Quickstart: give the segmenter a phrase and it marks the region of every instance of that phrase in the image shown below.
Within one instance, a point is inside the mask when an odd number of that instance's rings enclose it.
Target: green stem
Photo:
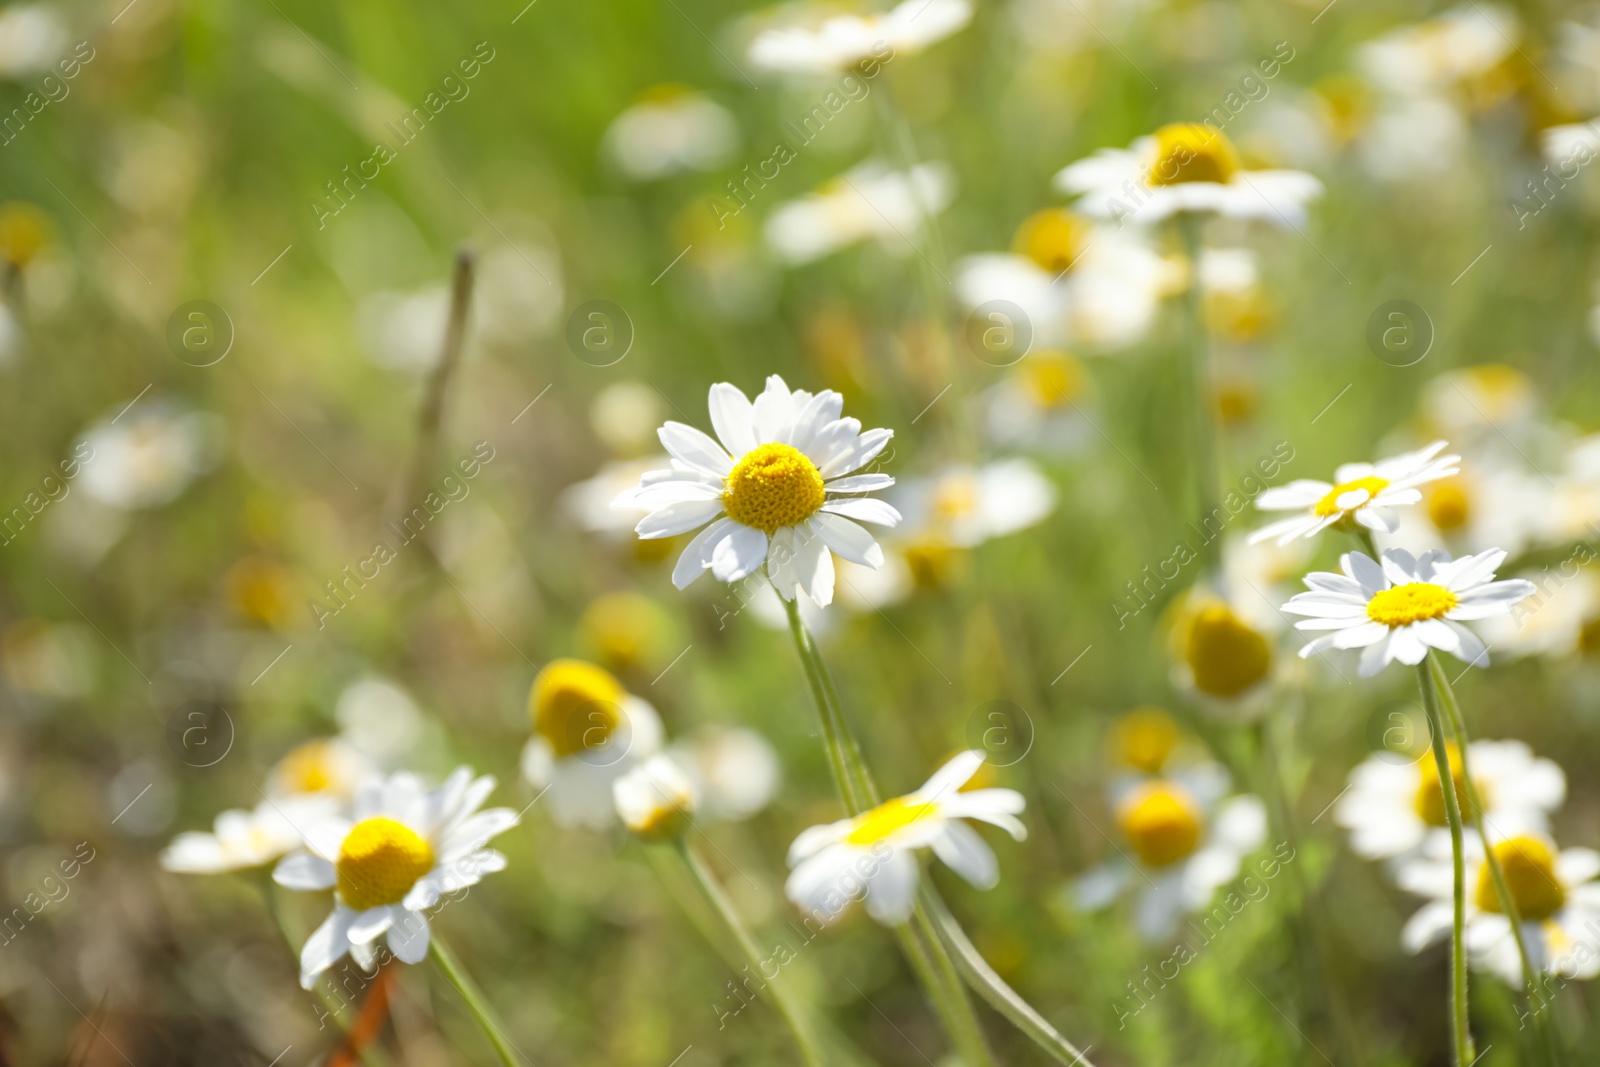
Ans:
[[[1458,746],[1466,795],[1473,821],[1484,850],[1487,866],[1502,912],[1508,919],[1516,942],[1527,995],[1541,1045],[1550,1063],[1559,1064],[1562,1060],[1543,1010],[1545,1005],[1538,1002],[1540,985],[1539,977],[1524,940],[1521,917],[1504,876],[1503,867],[1488,838],[1481,797],[1471,772],[1468,749],[1470,742],[1463,717],[1446,672],[1436,654],[1430,651],[1426,664],[1432,683],[1448,717]]]
[[[1209,340],[1203,314],[1200,274],[1202,218],[1196,213],[1184,212],[1177,218],[1189,264],[1189,282],[1186,299],[1189,350],[1181,368],[1180,379],[1184,384],[1190,409],[1195,489],[1200,527],[1219,509],[1215,431],[1209,382]],[[1221,537],[1205,541],[1201,552],[1206,570],[1213,578],[1221,574]]]
[[[1451,957],[1452,979],[1449,1004],[1452,1021],[1452,1047],[1454,1067],[1466,1067],[1475,1060],[1468,1015],[1468,994],[1466,960],[1464,950],[1465,879],[1462,822],[1455,789],[1444,785],[1453,781],[1446,750],[1444,729],[1439,705],[1440,701],[1428,663],[1419,666],[1419,679],[1452,844],[1453,876],[1453,912]]]
[[[505,1035],[503,1026],[497,1020],[492,1009],[471,979],[460,967],[454,955],[434,929],[430,936],[429,951],[440,969],[466,1002],[502,1063],[509,1067],[521,1067],[521,1059]]]
[[[684,838],[680,837],[675,841],[676,851],[692,875],[700,890],[736,941],[748,964],[765,982],[764,990],[770,992],[772,1001],[791,1031],[799,1050],[801,1059],[809,1067],[820,1067],[824,1063],[806,1010],[798,1001],[786,980],[768,979],[763,968],[764,961],[760,951],[725,892],[701,857]]]

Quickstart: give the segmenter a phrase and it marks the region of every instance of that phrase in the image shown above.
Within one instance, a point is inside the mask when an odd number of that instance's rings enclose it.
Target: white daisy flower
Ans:
[[[649,512],[650,508],[624,505],[618,498],[639,487],[642,478],[671,464],[671,457],[664,455],[653,455],[641,459],[608,463],[592,477],[567,487],[560,495],[559,503],[567,518],[583,530],[616,537],[631,536],[637,523]]]
[[[844,71],[870,59],[887,61],[897,56],[915,54],[963,29],[972,18],[971,0],[905,0],[887,13],[871,15],[837,14],[827,18],[814,28],[790,26],[771,27],[758,35],[749,46],[748,59],[760,69],[784,73],[823,74]]]
[[[1414,761],[1404,763],[1394,752],[1379,752],[1352,770],[1348,789],[1333,808],[1334,821],[1350,831],[1350,849],[1366,859],[1386,860],[1410,858],[1426,847],[1434,855],[1450,850],[1445,810],[1445,800],[1431,748]],[[1519,741],[1472,741],[1467,749],[1486,823],[1505,833],[1547,832],[1548,815],[1559,807],[1567,795],[1565,773],[1551,760],[1535,757],[1527,745]],[[1459,747],[1447,743],[1447,757],[1460,808],[1467,811],[1467,793]]]
[[[1393,533],[1398,527],[1398,520],[1386,509],[1416,504],[1423,499],[1418,486],[1459,473],[1460,455],[1440,455],[1447,443],[1440,440],[1420,450],[1371,463],[1347,463],[1336,469],[1334,483],[1303,478],[1265,491],[1256,498],[1256,507],[1268,511],[1299,511],[1304,513],[1263,527],[1250,536],[1252,542],[1275,538],[1284,544],[1298,537],[1312,537],[1338,522],[1357,523],[1372,530]]]
[[[686,830],[699,805],[699,795],[694,783],[679,764],[667,755],[655,755],[613,782],[613,799],[619,817],[630,831],[646,840],[659,841],[678,836]]]
[[[1521,30],[1515,12],[1496,4],[1480,5],[1474,2],[1417,24],[1403,27],[1361,45],[1357,61],[1374,85],[1401,97],[1423,97],[1444,93],[1469,80],[1487,74],[1514,52]]]
[[[699,801],[699,809],[706,818],[735,821],[750,817],[768,804],[778,788],[782,772],[775,751],[761,734],[744,727],[712,726],[703,729],[691,738],[674,743],[665,753],[680,766],[693,785]]]
[[[1094,437],[1094,429],[1082,406],[1087,402],[1088,376],[1081,362],[1063,352],[1051,350],[1031,350],[1010,373],[988,391],[986,399],[986,427],[989,438],[1000,445],[1032,447],[1051,454],[1067,454],[1081,449]]]
[[[66,50],[69,39],[66,21],[58,9],[50,4],[13,4],[0,11],[0,76],[19,80],[49,70]]]
[[[1520,919],[1529,957],[1537,972],[1568,978],[1592,978],[1600,974],[1600,881],[1600,852],[1586,848],[1557,849],[1545,834],[1520,833],[1494,841],[1493,847]],[[1472,967],[1495,973],[1515,988],[1523,985],[1520,955],[1485,861],[1481,839],[1474,833],[1463,840],[1468,892],[1465,904],[1465,943]],[[1448,935],[1453,925],[1453,868],[1448,849],[1443,854],[1418,859],[1403,866],[1397,879],[1403,888],[1431,899],[1403,926],[1402,946],[1413,954]]]
[[[615,822],[613,783],[638,764],[656,753],[662,742],[662,726],[656,710],[647,701],[626,692],[619,681],[601,667],[576,659],[556,659],[545,666],[534,681],[528,703],[534,731],[521,756],[522,774],[535,789],[548,790],[547,806],[558,825],[603,829]]]
[[[1183,912],[1201,912],[1209,906],[1218,889],[1238,876],[1244,858],[1265,842],[1267,825],[1264,804],[1256,797],[1244,794],[1222,799],[1228,785],[1226,775],[1211,770],[1186,782],[1168,779],[1147,779],[1133,784],[1115,805],[1117,826],[1132,851],[1082,876],[1074,885],[1075,904],[1085,912],[1105,908],[1127,889],[1140,889],[1135,923],[1142,937],[1155,943],[1172,937]]]
[[[310,796],[325,796],[341,802],[352,798],[361,784],[376,773],[372,761],[359,749],[341,737],[329,737],[303,742],[284,755],[269,771],[265,791],[268,797],[276,799]]]
[[[647,91],[641,100],[618,115],[604,135],[603,149],[624,175],[636,181],[654,180],[685,170],[711,171],[728,159],[738,144],[738,127],[731,113],[701,94],[677,85],[662,85]]]
[[[1401,549],[1384,549],[1381,565],[1360,551],[1341,556],[1342,574],[1315,571],[1304,578],[1310,591],[1295,595],[1282,610],[1309,617],[1295,625],[1301,631],[1331,631],[1311,640],[1299,651],[1302,659],[1330,648],[1362,649],[1359,674],[1369,678],[1395,659],[1410,666],[1421,663],[1430,648],[1440,649],[1474,666],[1488,665],[1487,647],[1462,622],[1511,612],[1516,604],[1536,592],[1533,583],[1522,579],[1493,580],[1495,570],[1506,557],[1504,550],[1495,549],[1453,560],[1448,553],[1436,550],[1425,553],[1420,559]]]
[[[205,874],[248,869],[264,866],[303,846],[300,827],[310,825],[332,814],[336,806],[331,798],[302,798],[264,801],[252,811],[237,809],[224,811],[215,818],[213,833],[190,831],[178,834],[160,856],[160,866],[171,872]]]
[[[651,508],[635,530],[644,539],[665,538],[706,526],[687,546],[673,571],[673,583],[682,590],[709,569],[719,581],[737,582],[763,569],[783,599],[793,600],[798,590],[823,607],[832,602],[835,578],[830,551],[855,563],[875,568],[883,564],[883,550],[859,521],[891,528],[900,522],[900,513],[882,501],[861,495],[893,486],[895,480],[881,473],[851,474],[875,460],[894,434],[888,429],[862,432],[859,420],[842,416],[842,397],[831,389],[817,394],[791,389],[775,374],[753,403],[731,383],[712,385],[708,405],[717,440],[687,425],[668,421],[659,438],[672,456],[672,469],[646,474],[638,488],[617,498],[618,506]]]
[[[906,480],[892,497],[905,517],[907,538],[934,537],[959,548],[970,548],[991,539],[1021,531],[1042,521],[1054,510],[1058,495],[1055,485],[1028,459],[1018,457],[995,461],[976,468],[960,465],[951,466],[935,475]]]
[[[1103,149],[1093,156],[1070,165],[1055,175],[1056,188],[1079,198],[1074,209],[1089,215],[1149,225],[1183,212],[1211,212],[1239,218],[1260,219],[1296,229],[1305,223],[1308,203],[1321,195],[1323,186],[1314,176],[1295,170],[1245,170],[1233,145],[1223,132],[1201,123],[1177,123],[1161,127],[1153,135],[1140,138],[1128,149]]]
[[[79,481],[89,498],[115,509],[136,509],[161,506],[178,497],[191,482],[211,465],[215,433],[215,421],[206,415],[181,411],[157,400],[121,413],[87,430],[81,442],[91,450],[92,460],[84,464]]]
[[[811,193],[778,206],[764,224],[765,241],[780,258],[792,265],[802,265],[875,237],[891,255],[906,255],[917,249],[913,241],[924,219],[942,212],[955,195],[952,171],[942,163],[922,163],[905,172],[890,170],[881,164],[870,160]]]
[[[1024,810],[1025,798],[1013,789],[995,788],[961,791],[983,764],[984,753],[970,749],[950,759],[916,792],[892,799],[854,817],[807,829],[794,840],[787,859],[794,869],[786,882],[785,893],[793,903],[825,922],[837,919],[854,899],[864,894],[867,911],[876,921],[889,926],[905,922],[912,912],[920,871],[914,852],[927,847],[971,884],[983,890],[998,883],[998,862],[990,846],[961,819],[975,819],[1003,828],[1020,842],[1027,830],[1015,816]]]
[[[1490,646],[1515,658],[1540,655],[1558,657],[1593,655],[1600,650],[1600,578],[1587,569],[1581,569],[1574,559],[1561,562],[1559,572],[1528,572],[1518,576],[1531,580],[1537,589],[1534,595],[1516,605],[1508,615],[1485,619],[1481,627],[1482,636]]]
[[[478,810],[496,785],[492,776],[475,777],[468,767],[460,767],[439,788],[428,791],[417,776],[404,772],[366,783],[355,798],[351,818],[326,818],[305,827],[306,850],[286,857],[275,867],[274,880],[291,890],[335,890],[333,914],[309,937],[301,953],[301,987],[310,989],[318,976],[349,953],[364,970],[370,970],[377,956],[377,938],[385,934],[393,955],[405,963],[420,963],[428,950],[429,928],[425,912],[437,905],[441,896],[476,884],[484,874],[504,869],[506,861],[502,853],[484,847],[490,839],[517,824],[517,814],[508,808]]]

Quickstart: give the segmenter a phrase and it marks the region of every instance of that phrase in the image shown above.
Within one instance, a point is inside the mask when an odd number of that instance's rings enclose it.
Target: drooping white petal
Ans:
[[[940,860],[974,886],[981,889],[992,889],[999,881],[999,865],[993,850],[976,832],[963,823],[953,821],[945,824],[942,833],[933,839],[931,847]]]
[[[649,514],[636,525],[635,531],[641,539],[656,539],[674,536],[696,529],[723,514],[724,505],[719,497],[711,500],[691,500],[665,506]]]
[[[877,543],[872,534],[851,520],[819,510],[807,522],[829,548],[843,558],[852,562],[875,568],[883,564],[883,550]]]
[[[910,852],[896,849],[880,862],[867,881],[866,908],[872,918],[885,925],[898,925],[907,921],[912,913],[919,874],[918,864]]]
[[[735,524],[731,519],[723,518],[714,522],[689,542],[674,567],[672,578],[674,586],[680,590],[685,588],[704,573],[710,567],[714,549],[731,531]]]
[[[306,891],[319,891],[333,888],[337,880],[336,870],[334,864],[312,853],[304,852],[284,857],[272,872],[274,881],[287,888]]]
[[[408,964],[419,964],[427,956],[430,934],[428,919],[419,912],[403,911],[388,933],[388,943],[396,958]]]
[[[732,582],[741,580],[758,570],[766,558],[768,546],[768,536],[764,531],[734,523],[727,537],[718,544],[713,553],[711,568],[717,580]]]

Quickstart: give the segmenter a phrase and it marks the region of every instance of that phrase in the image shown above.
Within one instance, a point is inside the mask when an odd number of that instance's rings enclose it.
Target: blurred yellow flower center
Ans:
[[[1029,356],[1019,367],[1019,375],[1029,397],[1038,407],[1048,409],[1063,407],[1072,402],[1081,392],[1083,381],[1082,367],[1075,359],[1062,353],[1040,352]]]
[[[19,269],[27,268],[49,241],[48,222],[43,212],[34,205],[23,202],[10,202],[0,206],[0,257]]]
[[[1042,269],[1053,274],[1059,274],[1075,263],[1085,248],[1088,226],[1066,209],[1043,209],[1031,215],[1023,222],[1014,236],[1013,245],[1016,252],[1029,258]]]
[[[1471,500],[1459,479],[1452,478],[1437,484],[1430,493],[1427,502],[1427,510],[1430,519],[1438,530],[1449,532],[1464,527],[1471,518]]]
[[[1541,921],[1560,911],[1566,900],[1566,893],[1555,873],[1555,857],[1551,848],[1538,838],[1528,835],[1519,835],[1496,844],[1493,851],[1502,868],[1509,893],[1520,917],[1525,920]],[[1487,862],[1480,867],[1475,896],[1476,905],[1485,912],[1500,913],[1501,908]]]
[[[826,500],[824,482],[815,464],[797,449],[781,443],[768,443],[748,452],[736,463],[727,477],[723,500],[728,516],[735,521],[771,534],[781,527],[797,525],[816,512]]]
[[[1199,807],[1186,791],[1174,783],[1152,782],[1140,788],[1123,803],[1117,813],[1119,827],[1144,864],[1153,867],[1165,867],[1191,854],[1198,845],[1203,827]]]
[[[633,593],[610,593],[597,598],[583,612],[578,625],[586,644],[596,651],[601,660],[615,666],[629,666],[648,658],[657,648],[665,626],[660,609],[649,598]]]
[[[1180,734],[1176,721],[1161,708],[1147,707],[1133,710],[1122,716],[1113,728],[1113,753],[1118,762],[1150,774],[1159,774],[1179,742]]]
[[[1436,762],[1431,751],[1419,764],[1421,777],[1415,799],[1415,807],[1420,817],[1431,826],[1448,826],[1444,794],[1441,785]],[[1459,746],[1447,742],[1446,754],[1449,765],[1459,811],[1465,813],[1469,811],[1466,777],[1462,764]],[[1481,800],[1484,789],[1482,784],[1478,783]]]
[[[1367,614],[1370,619],[1393,628],[1440,617],[1456,607],[1459,599],[1451,591],[1435,584],[1416,582],[1394,587],[1377,592],[1368,603]]]
[[[1239,155],[1229,139],[1219,131],[1201,123],[1181,123],[1162,126],[1155,134],[1159,156],[1150,173],[1149,184],[1159,186],[1195,182],[1227,183],[1240,168]]]
[[[935,538],[926,538],[906,544],[902,550],[905,561],[911,573],[913,581],[919,588],[938,589],[948,584],[954,576],[959,560],[957,550],[946,542]]]
[[[871,845],[886,839],[920,819],[932,815],[937,811],[938,805],[930,802],[915,802],[903,797],[889,800],[857,817],[854,825],[846,839],[848,843],[855,845]]]
[[[338,777],[332,766],[335,749],[333,742],[324,740],[306,742],[296,747],[283,757],[278,766],[276,777],[289,792],[311,794],[327,791],[336,784]]]
[[[1191,624],[1186,650],[1186,657],[1196,688],[1208,695],[1225,698],[1237,697],[1261,681],[1270,668],[1271,650],[1265,636],[1238,618],[1225,604],[1207,605],[1196,613]]]
[[[935,515],[939,520],[947,522],[965,518],[975,513],[979,504],[978,488],[975,479],[965,474],[952,474],[940,480],[934,491],[933,508]]]
[[[578,660],[564,659],[551,662],[536,679],[530,697],[530,706],[535,730],[544,737],[559,758],[603,747],[620,720],[622,703],[626,694],[620,683],[608,672],[598,666]]]
[[[1375,476],[1368,476],[1335,485],[1315,506],[1315,514],[1322,517],[1328,517],[1339,513],[1343,510],[1338,503],[1339,498],[1345,494],[1357,490],[1365,490],[1368,494],[1368,499],[1362,503],[1369,501],[1390,484],[1388,480]]]
[[[336,865],[338,891],[343,902],[352,909],[360,910],[400,902],[420,878],[434,867],[434,855],[430,845],[407,826],[387,817],[373,817],[358,823],[344,839]]]

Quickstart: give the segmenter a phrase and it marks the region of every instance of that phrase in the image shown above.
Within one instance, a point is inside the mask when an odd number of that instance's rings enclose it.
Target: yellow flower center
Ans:
[[[49,222],[43,211],[31,203],[13,201],[0,206],[0,257],[18,269],[26,268],[49,242]]]
[[[1488,407],[1485,418],[1494,421],[1509,414],[1526,402],[1532,390],[1529,378],[1519,370],[1506,364],[1493,363],[1472,366],[1464,369],[1462,373],[1477,394],[1477,398]]]
[[[938,808],[937,804],[929,802],[913,802],[903,797],[891,799],[856,817],[855,824],[845,840],[852,845],[871,845],[883,841],[920,819],[934,814]]]
[[[400,902],[420,878],[434,867],[434,855],[431,846],[407,826],[387,817],[373,817],[358,823],[344,839],[336,865],[338,893],[349,908],[360,910]]]
[[[1180,734],[1178,724],[1165,710],[1155,707],[1141,707],[1124,714],[1113,727],[1112,746],[1114,758],[1120,763],[1150,774],[1159,774],[1179,742]]]
[[[1465,526],[1471,518],[1471,500],[1459,478],[1451,478],[1437,484],[1429,494],[1426,507],[1429,517],[1437,529],[1447,532],[1457,530]]]
[[[939,481],[933,495],[933,510],[937,519],[946,522],[956,521],[970,516],[977,511],[979,500],[977,483],[973,477],[965,473],[948,475]]]
[[[1149,184],[1159,186],[1195,182],[1227,183],[1240,168],[1240,159],[1237,151],[1226,136],[1218,130],[1200,123],[1179,123],[1162,126],[1155,134],[1159,156],[1150,173]]]
[[[284,756],[277,768],[276,777],[291,794],[313,794],[327,791],[337,784],[338,776],[332,765],[335,751],[334,742],[327,740],[314,740],[297,746]]]
[[[622,703],[626,694],[620,683],[604,669],[581,660],[561,659],[549,663],[535,680],[530,696],[530,707],[534,728],[550,745],[556,756],[565,757],[603,747],[620,721]]]
[[[727,477],[723,500],[728,516],[735,521],[771,534],[780,528],[799,524],[817,511],[825,501],[825,488],[821,474],[813,462],[797,449],[781,443],[767,443],[745,454],[735,465]]]
[[[1444,826],[1448,825],[1445,804],[1445,796],[1441,787],[1437,765],[1431,750],[1419,764],[1421,778],[1415,798],[1415,808],[1424,821],[1433,826]],[[1455,743],[1447,743],[1446,752],[1459,811],[1469,813],[1466,775],[1462,768],[1460,749]],[[1481,800],[1484,789],[1482,784],[1478,783]]]
[[[1361,488],[1367,491],[1369,501],[1390,484],[1388,480],[1375,476],[1368,476],[1335,485],[1315,506],[1315,513],[1322,518],[1338,514],[1343,510],[1337,503],[1338,499],[1345,494]]]
[[[1586,619],[1580,626],[1578,637],[1578,650],[1580,654],[1586,657],[1600,656],[1600,617],[1592,617]]]
[[[1432,583],[1414,582],[1380,591],[1368,603],[1367,614],[1370,619],[1393,628],[1440,617],[1456,607],[1459,601],[1453,592]]]
[[[1520,917],[1525,920],[1541,921],[1559,911],[1566,901],[1566,893],[1555,873],[1555,857],[1551,848],[1538,838],[1528,835],[1519,835],[1496,844],[1493,852],[1502,868],[1509,893]],[[1480,867],[1475,896],[1476,905],[1485,912],[1499,913],[1501,908],[1487,862]]]
[[[1182,786],[1168,782],[1150,782],[1142,786],[1125,800],[1117,812],[1118,825],[1144,864],[1153,867],[1165,867],[1193,853],[1201,838],[1202,818],[1198,805]]]
[[[1014,236],[1013,247],[1016,252],[1029,258],[1042,269],[1052,274],[1057,274],[1068,269],[1084,250],[1088,233],[1087,224],[1065,209],[1053,208],[1039,211],[1025,219]]]
[[[602,595],[587,606],[580,618],[579,627],[586,645],[595,650],[603,661],[618,667],[630,666],[648,658],[658,649],[666,624],[660,608],[650,598],[634,593],[619,592]]]
[[[1039,352],[1031,355],[1021,363],[1018,369],[1020,377],[1030,399],[1040,408],[1053,409],[1067,406],[1081,393],[1083,384],[1083,368],[1077,361],[1067,354],[1056,352]]]
[[[1186,661],[1191,670],[1196,688],[1209,695],[1224,698],[1238,697],[1267,676],[1271,660],[1270,645],[1262,634],[1237,617],[1226,604],[1213,603],[1196,612],[1191,623],[1186,648]]]
[[[926,589],[939,589],[949,584],[955,575],[960,559],[956,550],[946,542],[935,538],[926,538],[906,544],[901,551],[916,587]]]

